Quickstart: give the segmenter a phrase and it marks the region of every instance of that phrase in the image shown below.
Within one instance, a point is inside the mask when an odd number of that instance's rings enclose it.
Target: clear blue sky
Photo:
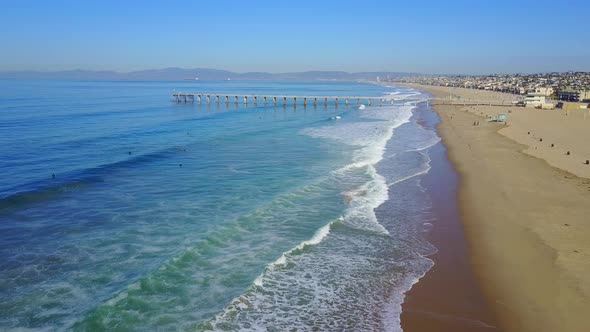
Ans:
[[[282,1],[230,0],[188,1],[82,1],[60,1],[0,0],[0,70],[55,70],[80,69],[129,71],[152,68],[176,67],[193,68],[201,67],[225,69],[241,72],[250,71],[280,72],[314,70],[373,71],[379,70],[433,73],[468,73],[590,70],[590,1],[500,0],[447,1],[393,0],[334,1],[308,0]]]

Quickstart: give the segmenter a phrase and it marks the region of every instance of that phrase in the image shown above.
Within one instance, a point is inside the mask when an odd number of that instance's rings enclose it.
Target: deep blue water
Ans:
[[[402,293],[433,264],[422,256],[434,249],[420,237],[424,223],[430,221],[428,193],[420,186],[420,176],[429,170],[428,147],[439,141],[434,131],[419,124],[420,115],[414,112],[412,102],[424,96],[410,89],[358,83],[332,82],[95,82],[73,81],[0,81],[0,329],[27,328],[44,330],[266,330],[309,329],[398,330]],[[396,96],[393,104],[358,109],[358,105],[292,106],[214,104],[176,103],[170,98],[173,91],[215,92],[241,94],[334,95]],[[383,211],[376,215],[374,209],[380,206]]]

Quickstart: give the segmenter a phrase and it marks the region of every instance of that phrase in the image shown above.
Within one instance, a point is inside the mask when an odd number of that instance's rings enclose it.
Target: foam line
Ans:
[[[307,246],[312,245],[316,245],[320,243],[330,232],[330,228],[334,221],[333,221],[318,229],[310,239],[302,242],[293,248],[284,253],[278,258],[273,262],[268,265],[265,270],[272,270],[287,263],[287,259],[290,254],[297,250],[300,250]],[[263,286],[263,280],[264,272],[256,278],[253,283],[255,285],[261,287]]]

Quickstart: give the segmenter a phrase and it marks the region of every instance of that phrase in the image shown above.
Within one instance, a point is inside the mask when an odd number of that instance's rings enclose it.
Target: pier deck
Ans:
[[[306,106],[308,102],[311,104],[316,105],[320,103],[328,104],[329,101],[338,104],[341,100],[347,105],[352,102],[360,103],[364,102],[370,105],[375,102],[383,103],[389,101],[394,100],[393,96],[332,96],[278,95],[239,94],[219,93],[185,93],[179,92],[171,94],[179,104],[180,102],[217,103],[228,103],[232,102],[237,104],[241,98],[243,104],[247,104],[251,102],[255,104],[262,103],[269,103],[276,104],[281,103],[286,106],[287,101],[293,101],[293,104],[297,104],[299,99]]]
[[[292,101],[291,105],[296,105],[300,103],[306,106],[309,104],[316,106],[319,104],[326,106],[331,102],[337,106],[341,101],[346,105],[353,103],[359,104],[364,103],[370,106],[374,103],[381,105],[402,99],[395,95],[387,96],[345,96],[285,95],[250,94],[210,93],[188,93],[179,92],[171,94],[177,103],[183,103],[193,102],[210,104],[211,103],[231,103],[238,104],[241,98],[243,104],[246,105],[250,103],[256,104],[260,103],[277,105],[278,104],[287,105],[288,101]],[[427,102],[433,104],[448,104],[469,106],[470,105],[509,106],[514,106],[515,100],[509,100],[489,101],[465,99],[430,98],[428,99],[408,99],[411,103]]]

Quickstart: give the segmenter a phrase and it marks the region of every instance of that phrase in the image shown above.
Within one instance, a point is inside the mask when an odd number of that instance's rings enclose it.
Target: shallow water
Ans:
[[[124,330],[284,330],[288,328],[347,330],[399,330],[399,315],[403,292],[433,264],[423,256],[435,249],[421,237],[426,223],[432,219],[428,193],[420,185],[420,176],[429,170],[428,148],[439,141],[435,132],[417,124],[421,115],[414,112],[412,101],[424,97],[411,89],[356,83],[326,82],[142,82],[0,81],[0,171],[0,327],[57,330],[119,329]],[[171,91],[190,91],[301,95],[396,95],[395,104],[359,110],[356,105],[319,107],[256,105],[172,103]]]

